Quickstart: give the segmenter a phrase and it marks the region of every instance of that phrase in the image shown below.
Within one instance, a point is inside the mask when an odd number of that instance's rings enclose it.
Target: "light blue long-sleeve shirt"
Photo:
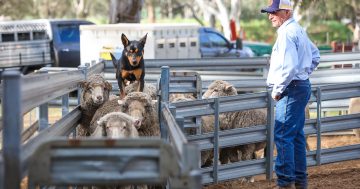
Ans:
[[[310,74],[312,73],[319,63],[320,59],[319,49],[311,42],[306,33],[300,25],[292,18],[291,18],[286,21],[278,28],[277,32],[278,36],[273,48],[271,56],[269,74],[268,72],[267,85],[273,88],[272,95],[280,95],[286,88],[292,80],[304,80],[308,79]]]

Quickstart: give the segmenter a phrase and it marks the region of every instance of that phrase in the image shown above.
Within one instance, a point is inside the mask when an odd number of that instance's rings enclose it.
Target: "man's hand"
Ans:
[[[280,94],[272,94],[272,98],[276,101],[280,100],[281,96]]]

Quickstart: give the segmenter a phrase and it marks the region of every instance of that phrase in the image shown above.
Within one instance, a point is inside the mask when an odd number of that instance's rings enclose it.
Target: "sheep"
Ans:
[[[360,97],[355,97],[357,98],[351,98],[350,101],[348,112],[349,114],[353,114],[360,113]],[[354,132],[356,136],[360,138],[360,129],[354,129],[353,132]]]
[[[227,130],[231,129],[248,127],[258,125],[266,125],[267,121],[266,112],[265,110],[243,110],[245,111],[223,113],[219,115],[219,126],[220,130]],[[241,160],[249,160],[253,158],[256,151],[260,150],[265,148],[266,142],[262,142],[260,143],[243,145],[234,147],[230,147],[221,149],[219,159],[222,164],[225,164],[229,162],[235,162]],[[226,96],[237,95],[237,90],[229,83],[221,80],[217,80],[210,84],[207,91],[203,94],[203,98],[212,98],[222,96]],[[202,131],[206,133],[214,131],[214,116],[202,116]],[[213,153],[210,151],[202,152],[202,165],[206,166],[212,161],[213,157]]]
[[[195,100],[195,98],[192,94],[188,93],[184,93],[186,94],[170,94],[170,99],[169,97],[171,103],[177,102],[190,101]],[[185,130],[184,128],[184,133],[188,135],[194,135],[198,132],[196,132],[196,128],[186,128]]]
[[[80,102],[81,117],[79,127],[77,127],[77,136],[90,136],[89,127],[90,122],[93,116],[96,111],[104,102],[108,101],[110,92],[112,89],[112,85],[104,79],[102,75],[98,74],[95,74],[90,76],[87,80],[80,82],[80,88],[84,89],[81,91]]]
[[[143,92],[149,94],[153,100],[156,100],[157,98],[157,91],[156,86],[155,86],[152,84],[146,83],[144,84],[144,88]],[[125,94],[130,94],[128,93],[136,92],[139,84],[139,82],[134,82],[132,83],[131,83],[125,87]]]
[[[138,131],[137,130],[140,126],[140,120],[135,119],[128,115],[124,113],[120,112],[112,112],[107,114],[100,118],[97,122],[98,125],[93,133],[91,133],[91,136],[96,137],[105,136],[109,138],[135,138],[139,137]]]
[[[194,100],[196,99],[192,93],[183,93],[179,94],[178,93],[174,94],[170,94],[169,97],[169,101],[171,102],[186,101],[190,100]]]
[[[128,94],[125,98],[121,100],[118,98],[113,99],[106,102],[96,111],[90,124],[90,129],[93,133],[97,125],[97,121],[103,116],[108,113],[113,112],[122,112],[127,114],[131,116],[136,119],[139,119],[141,123],[139,124],[141,125],[138,130],[140,136],[159,136],[160,132],[157,113],[155,110],[155,106],[154,102],[148,94],[141,92],[135,92]]]
[[[94,132],[91,135],[91,137],[97,137],[118,138],[138,138],[139,136],[138,130],[140,126],[140,120],[134,118],[124,113],[120,112],[112,112],[107,114],[100,118],[97,122],[98,126],[96,127]],[[120,188],[123,189],[131,189],[135,187],[131,186],[121,186]],[[142,186],[137,186],[137,188],[145,189],[149,188],[145,185],[140,185]],[[109,188],[118,188],[120,187],[106,187]],[[99,187],[93,187],[94,188],[92,189],[97,188]]]
[[[158,119],[158,115],[155,106],[156,108],[155,102],[157,101],[152,100],[150,96],[146,93],[140,92],[134,92],[129,94],[123,99],[118,101],[119,106],[120,104],[121,110],[121,111],[128,114],[137,119],[141,119],[141,125],[139,129],[138,129],[140,137],[141,136],[160,136],[160,131]]]

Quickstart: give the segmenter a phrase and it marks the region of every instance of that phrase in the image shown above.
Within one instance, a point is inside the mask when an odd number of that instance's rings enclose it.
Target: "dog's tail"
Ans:
[[[113,54],[111,52],[110,55],[115,69],[117,69],[117,61]]]

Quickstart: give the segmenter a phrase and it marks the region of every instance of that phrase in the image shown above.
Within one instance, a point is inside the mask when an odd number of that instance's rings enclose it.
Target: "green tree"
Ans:
[[[360,0],[344,0],[340,1],[332,0],[295,0],[295,5],[300,7],[300,12],[304,12],[312,7],[316,10],[311,13],[315,19],[312,21],[321,20],[331,20],[331,19],[335,20],[340,21],[345,18],[351,19],[351,27],[350,27],[353,32],[353,40],[359,43],[360,37]]]
[[[32,1],[14,0],[0,0],[0,16],[3,17],[7,17],[13,19],[21,19],[27,16],[32,14],[32,8],[33,6]]]

